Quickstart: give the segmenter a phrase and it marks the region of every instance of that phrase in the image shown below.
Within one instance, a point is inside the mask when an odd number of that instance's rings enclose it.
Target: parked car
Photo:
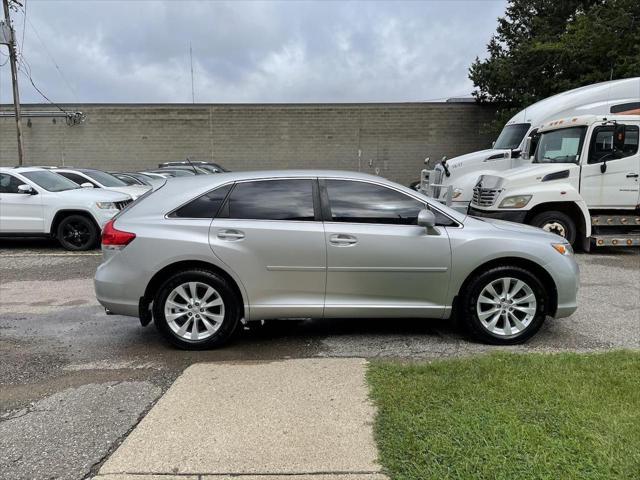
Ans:
[[[130,196],[117,192],[82,188],[76,183],[50,170],[32,167],[0,168],[0,236],[18,236],[22,237],[47,236],[57,239],[61,246],[69,250],[86,250],[98,245],[101,227],[110,219],[132,201]]]
[[[150,173],[165,174],[169,175],[173,177],[181,177],[199,175],[203,174],[207,174],[209,172],[198,171],[194,171],[191,169],[169,168],[170,167],[166,168],[149,170]]]
[[[129,172],[107,172],[125,182],[128,185],[151,185],[148,181],[150,177],[145,177],[144,175],[138,174],[133,174]]]
[[[134,200],[149,190],[149,186],[130,185],[110,174],[101,170],[85,168],[74,168],[62,167],[51,170],[73,181],[79,185],[86,188],[99,188],[124,193],[132,197]]]
[[[213,162],[195,161],[188,162],[186,161],[174,161],[170,162],[166,162],[159,164],[159,168],[172,167],[180,166],[184,167],[188,167],[195,166],[199,168],[203,169],[211,173],[219,173],[230,172],[228,170],[218,164]]]
[[[454,308],[475,338],[493,344],[515,344],[527,340],[540,328],[546,316],[565,317],[575,312],[579,272],[570,247],[562,237],[529,226],[468,217],[415,191],[378,177],[350,172],[312,171],[246,172],[173,179],[106,225],[102,237],[104,260],[95,273],[95,287],[98,300],[111,313],[139,317],[144,326],[152,320],[167,339],[179,348],[200,349],[223,345],[244,321],[281,318],[319,317],[406,317],[449,318]]]

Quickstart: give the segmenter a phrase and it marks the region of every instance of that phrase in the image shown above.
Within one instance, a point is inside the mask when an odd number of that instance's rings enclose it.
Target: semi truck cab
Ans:
[[[503,172],[499,175],[481,175],[474,188],[469,214],[477,216],[526,223],[560,235],[573,244],[579,244],[588,250],[593,246],[629,246],[640,245],[640,154],[638,149],[640,125],[640,114],[601,116],[591,115],[560,119],[545,123],[538,128],[536,138],[527,140],[522,157],[531,160],[530,164]],[[535,150],[530,154],[532,139],[536,144]]]

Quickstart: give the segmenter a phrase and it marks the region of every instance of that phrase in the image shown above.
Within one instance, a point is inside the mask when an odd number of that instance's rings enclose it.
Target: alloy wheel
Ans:
[[[224,320],[225,312],[223,299],[216,289],[202,282],[188,282],[180,285],[172,290],[165,301],[164,314],[167,324],[174,334],[184,340],[192,342],[204,341],[214,335],[220,328]]]
[[[65,241],[74,246],[78,248],[82,248],[89,241],[91,234],[87,225],[82,222],[67,222],[63,227],[63,237]]]
[[[478,298],[476,308],[478,317],[482,325],[488,332],[504,338],[517,336],[527,329],[535,317],[537,309],[537,303],[535,294],[529,285],[520,279],[509,277],[504,277],[492,281],[483,288]]]

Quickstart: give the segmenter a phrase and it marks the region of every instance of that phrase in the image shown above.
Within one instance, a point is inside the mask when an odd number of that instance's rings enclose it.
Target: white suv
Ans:
[[[129,195],[112,191],[82,188],[72,181],[49,170],[32,167],[0,168],[0,236],[49,236],[57,239],[64,248],[70,250],[86,250],[96,246],[104,224],[133,200]]]

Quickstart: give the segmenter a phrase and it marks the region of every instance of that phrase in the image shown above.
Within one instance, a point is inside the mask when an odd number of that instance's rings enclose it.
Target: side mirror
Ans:
[[[94,185],[92,183],[88,182],[85,182],[79,185],[82,187],[85,188],[94,188]]]
[[[495,146],[496,142],[495,139],[493,142],[492,140],[491,146],[492,150]]]
[[[518,149],[511,149],[510,156],[515,159],[516,158],[520,158],[522,154],[522,151]]]
[[[528,160],[531,155],[530,148],[531,150],[532,138],[530,136],[525,139],[523,148],[522,149],[519,153],[519,157],[524,160]],[[514,157],[512,158],[516,158],[518,157]]]
[[[18,192],[24,194],[34,195],[38,192],[29,185],[25,184],[22,184],[18,186]]]
[[[604,161],[600,164],[600,170],[603,175],[605,173],[607,169],[607,165],[606,160],[602,160]]]
[[[427,209],[423,209],[418,213],[417,224],[420,226],[424,227],[429,230],[436,226],[436,219],[435,214],[431,211]]]

